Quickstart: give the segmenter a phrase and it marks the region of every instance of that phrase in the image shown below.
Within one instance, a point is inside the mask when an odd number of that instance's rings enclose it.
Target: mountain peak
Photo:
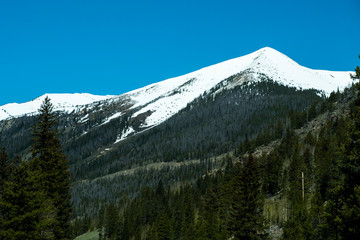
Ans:
[[[258,63],[259,62],[266,62],[271,61],[271,64],[275,64],[279,66],[280,66],[285,63],[286,64],[290,62],[293,64],[300,65],[294,61],[290,58],[284,54],[270,47],[265,47],[256,51],[249,55],[254,55],[254,62]]]
[[[251,80],[256,81],[260,81],[265,74],[270,79],[285,85],[305,89],[316,89],[322,91],[328,95],[333,91],[338,89],[342,90],[352,82],[349,76],[349,72],[335,72],[319,70],[314,70],[301,66],[290,58],[278,51],[270,47],[264,47],[254,52],[244,56],[229,60],[177,77],[165,80],[124,94],[122,99],[128,99],[131,103],[132,109],[136,110],[133,117],[146,113],[149,115],[143,123],[144,127],[154,126],[169,118],[183,108],[197,97],[213,88],[231,76],[241,73],[246,73]],[[99,96],[88,94],[47,94],[27,103],[19,104],[8,104],[0,107],[0,120],[23,115],[36,113],[39,108],[44,97],[49,96],[53,103],[55,110],[70,112],[85,104],[116,97],[114,96]],[[233,87],[244,82],[241,78],[239,81],[230,86],[223,85],[224,89]],[[118,112],[113,116],[118,116]]]
[[[273,48],[267,46],[265,47],[264,47],[256,51],[258,53],[280,53],[280,52]]]

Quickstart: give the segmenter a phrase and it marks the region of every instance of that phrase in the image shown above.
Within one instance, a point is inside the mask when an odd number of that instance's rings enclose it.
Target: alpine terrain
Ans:
[[[99,96],[88,94],[46,94],[27,103],[10,103],[0,107],[0,147],[5,147],[10,160],[19,155],[23,160],[31,159],[32,128],[40,107],[46,97],[51,99],[58,121],[58,133],[63,151],[70,164],[74,227],[75,236],[92,228],[100,229],[100,236],[123,239],[191,239],[187,233],[194,232],[189,226],[198,226],[198,231],[208,232],[212,229],[222,229],[205,239],[220,239],[219,235],[228,237],[233,236],[241,238],[243,231],[234,222],[235,215],[230,212],[237,208],[242,211],[245,205],[237,205],[214,196],[230,196],[228,192],[221,192],[225,185],[231,188],[235,182],[244,189],[252,189],[251,181],[258,182],[263,194],[253,195],[255,203],[265,195],[265,215],[270,225],[277,229],[293,214],[279,211],[289,205],[296,194],[282,198],[286,188],[291,190],[292,173],[307,165],[307,170],[301,170],[308,177],[312,174],[313,154],[320,154],[307,140],[328,134],[321,129],[329,118],[334,119],[348,113],[355,90],[348,90],[352,85],[351,72],[340,72],[310,69],[300,65],[285,55],[267,46],[250,54],[213,65],[182,76],[169,79],[120,95]],[[193,208],[183,210],[175,204],[180,200]],[[116,217],[120,228],[111,230],[110,224]],[[292,159],[301,159],[306,152],[308,159],[303,163],[294,163]],[[172,238],[162,238],[159,234],[163,229]],[[253,179],[245,178],[243,171],[249,172],[248,176],[258,176]],[[174,215],[178,213],[182,223],[176,222]],[[226,177],[228,173],[235,177],[230,182]],[[284,227],[284,234],[290,236],[288,228]],[[305,187],[311,192],[315,185]],[[171,208],[171,213],[164,213],[166,208]],[[121,212],[116,216],[111,216],[111,212]],[[326,185],[322,196],[325,200]],[[285,159],[280,163],[273,159]],[[247,201],[240,197],[237,202]],[[191,190],[190,186],[201,190]],[[267,232],[263,228],[257,232]],[[236,162],[243,163],[240,168]],[[254,222],[261,221],[259,216]],[[283,149],[294,149],[287,152]],[[258,164],[254,158],[259,158]]]

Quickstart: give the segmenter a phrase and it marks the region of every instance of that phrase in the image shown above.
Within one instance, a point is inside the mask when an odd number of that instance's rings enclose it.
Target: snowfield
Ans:
[[[112,98],[115,96],[101,96],[84,93],[80,94],[76,93],[74,94],[46,94],[39,97],[31,101],[24,103],[12,103],[0,106],[0,120],[3,120],[14,117],[18,117],[26,115],[32,115],[37,114],[40,107],[44,99],[48,96],[51,100],[51,101],[54,106],[54,110],[57,111],[71,112],[74,110],[81,108],[81,106],[106,99]]]
[[[151,113],[140,127],[144,129],[158,125],[172,116],[185,107],[189,103],[227,78],[233,75],[246,71],[250,77],[246,80],[258,81],[260,75],[265,75],[273,80],[286,85],[304,89],[317,89],[322,91],[327,95],[338,89],[342,90],[351,84],[350,72],[339,72],[319,70],[314,70],[301,66],[297,63],[285,55],[269,47],[265,47],[255,52],[244,56],[219,63],[196,71],[185,75],[165,80],[118,96],[99,96],[88,94],[47,94],[29,102],[20,104],[14,103],[5,105],[0,107],[0,120],[2,120],[36,113],[46,95],[50,97],[56,111],[72,112],[73,111],[80,111],[85,105],[100,101],[115,101],[126,98],[132,103],[131,109],[135,111],[133,118],[143,113],[150,111]],[[120,135],[117,141],[125,139],[128,135],[133,134],[135,130],[131,128]],[[121,117],[123,112],[119,111],[112,116],[103,123],[104,124],[115,118]],[[235,84],[225,85],[221,90],[231,88],[242,83],[241,80]],[[86,117],[82,120],[86,122]]]
[[[157,125],[175,114],[187,105],[187,104],[225,79],[235,74],[240,73],[246,70],[252,74],[252,79],[258,79],[259,73],[264,74],[275,81],[285,85],[305,89],[316,89],[321,90],[328,96],[332,91],[341,90],[351,84],[350,72],[338,72],[318,70],[314,70],[301,66],[297,63],[283,54],[269,47],[265,47],[253,53],[204,68],[199,70],[179,77],[172,78],[125,94],[135,102],[134,108],[145,106],[134,115],[136,116],[149,110],[153,113],[148,117],[143,127]],[[237,86],[233,84],[231,87]]]

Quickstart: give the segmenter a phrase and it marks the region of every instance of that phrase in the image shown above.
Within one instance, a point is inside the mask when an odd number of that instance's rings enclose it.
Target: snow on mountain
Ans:
[[[248,79],[255,81],[260,80],[260,75],[264,75],[273,80],[286,85],[304,89],[316,89],[321,90],[328,95],[333,91],[338,89],[342,90],[351,83],[350,72],[339,72],[319,70],[314,70],[301,66],[297,63],[283,54],[269,47],[265,47],[253,53],[206,67],[188,74],[159,82],[124,94],[119,96],[97,96],[89,94],[48,94],[56,110],[70,112],[77,109],[81,109],[81,106],[102,100],[113,101],[120,101],[120,99],[126,99],[132,104],[131,108],[134,112],[132,119],[146,112],[146,120],[141,124],[140,128],[145,129],[159,124],[175,114],[196,98],[205,92],[207,92],[225,79],[235,74],[246,72]],[[14,103],[5,105],[0,107],[0,120],[23,115],[36,113],[42,102],[45,97],[45,95],[30,102],[19,104]],[[117,141],[124,139],[128,136],[135,133],[134,129],[130,127],[119,136]],[[119,117],[123,114],[120,110],[112,113],[113,115],[104,120],[103,125],[111,120]],[[232,85],[224,86],[224,88],[230,88],[242,83],[245,78]],[[83,121],[88,120],[85,116]]]
[[[35,99],[29,102],[23,103],[17,104],[19,103],[12,103],[0,106],[0,121],[6,119],[13,117],[17,117],[25,115],[31,115],[36,114],[46,96],[50,98],[53,105],[55,111],[61,111],[70,112],[83,105],[89,104],[95,102],[111,98],[114,96],[101,96],[84,93],[80,94],[76,93],[74,94],[46,94]]]
[[[256,51],[257,55],[253,60],[249,68],[253,71],[265,74],[275,81],[281,82],[285,85],[299,87],[303,89],[312,89],[310,88],[321,90],[327,95],[339,88],[341,90],[348,86],[351,83],[350,72],[340,72],[320,70],[314,70],[301,66],[297,63],[285,55],[271,48],[267,47]]]
[[[312,88],[324,91],[327,95],[338,89],[342,90],[351,83],[349,72],[337,72],[318,70],[314,70],[301,66],[283,54],[269,47],[265,47],[253,53],[204,68],[199,70],[179,77],[173,78],[127,93],[128,97],[133,100],[135,104],[132,108],[142,107],[134,116],[150,111],[152,112],[142,127],[147,127],[159,124],[173,115],[183,108],[194,99],[210,89],[225,79],[235,74],[240,73],[246,70],[252,77],[253,80],[259,79],[259,74],[266,74],[269,78],[289,86],[293,86],[304,89],[310,89]]]

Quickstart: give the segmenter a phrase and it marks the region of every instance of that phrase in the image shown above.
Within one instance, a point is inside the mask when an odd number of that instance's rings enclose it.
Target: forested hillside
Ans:
[[[144,186],[155,186],[161,178],[165,184],[184,182],[193,182],[208,171],[223,164],[223,159],[217,161],[216,156],[235,151],[244,151],[251,140],[253,146],[260,145],[280,137],[285,133],[287,127],[303,124],[325,109],[325,105],[315,91],[302,91],[282,86],[270,81],[266,81],[254,84],[247,84],[224,93],[216,95],[210,94],[205,97],[199,98],[185,109],[164,123],[146,132],[128,139],[112,147],[113,151],[104,151],[99,157],[89,162],[79,163],[72,167],[80,166],[75,170],[76,176],[87,175],[87,180],[76,181],[73,186],[73,200],[76,204],[76,213],[85,213],[92,215],[98,210],[101,204],[106,204],[111,202],[121,195],[132,197]],[[95,178],[106,175],[109,177]]]
[[[161,178],[166,185],[194,181],[208,171],[221,165],[224,160],[215,160],[216,156],[234,151],[247,151],[249,141],[255,141],[254,145],[260,145],[282,136],[287,128],[291,126],[296,127],[308,121],[327,107],[322,103],[325,97],[320,97],[316,90],[301,90],[281,85],[264,76],[258,82],[246,82],[236,87],[220,91],[224,85],[235,84],[241,79],[246,80],[248,74],[242,73],[228,78],[192,102],[183,110],[158,126],[114,144],[119,133],[129,127],[138,125],[142,117],[131,118],[132,112],[103,123],[104,116],[109,116],[118,108],[127,108],[125,99],[119,102],[111,102],[99,107],[102,111],[67,114],[58,114],[59,124],[58,129],[64,152],[70,162],[73,181],[72,201],[75,208],[75,216],[94,215],[102,204],[108,204],[123,195],[133,199],[143,186],[155,186]],[[24,117],[1,122],[1,144],[6,147],[11,160],[18,153],[25,159],[29,158],[28,149],[31,143],[31,126],[35,117]],[[89,121],[83,123],[80,116],[89,115]]]
[[[69,221],[72,212],[71,233],[73,237],[92,230],[98,230],[100,239],[230,239],[262,239],[271,238],[298,239],[352,239],[359,234],[359,178],[358,153],[359,105],[359,83],[341,92],[332,92],[328,98],[316,90],[304,90],[282,85],[262,74],[260,81],[246,81],[247,73],[240,73],[226,79],[190,103],[182,110],[157,126],[146,128],[140,127],[148,112],[135,116],[127,101],[108,102],[98,107],[102,111],[63,113],[49,113],[51,126],[33,124],[36,117],[23,117],[0,122],[1,130],[1,173],[3,184],[0,203],[2,222],[5,230],[1,236],[10,236],[16,223],[26,221],[27,212],[21,209],[21,218],[15,220],[9,213],[25,199],[35,199],[30,203],[26,202],[36,225],[25,226],[39,239],[55,236],[70,236]],[[45,132],[51,128],[49,143],[42,141],[37,129],[45,126]],[[131,127],[140,131],[118,142],[118,136]],[[127,109],[126,113],[111,119],[103,120],[115,113],[117,108]],[[223,88],[240,80],[244,83],[228,88]],[[71,176],[71,211],[69,207],[70,199],[68,193]],[[23,194],[17,197],[16,188]],[[36,232],[36,228],[42,229],[40,235]],[[82,121],[85,115],[90,121]],[[61,152],[60,141],[65,154]],[[42,215],[47,210],[50,215]],[[49,174],[42,174],[50,169]]]
[[[175,187],[171,184],[166,184],[160,179],[154,188],[144,187],[134,199],[121,197],[114,203],[102,206],[97,216],[77,220],[75,229],[98,229],[101,239],[228,239],[233,236],[237,239],[264,239],[268,238],[299,239],[356,239],[359,235],[359,186],[358,141],[359,101],[359,84],[341,94],[334,92],[326,102],[326,111],[299,129],[288,126],[282,139],[273,143],[271,148],[256,157],[249,152],[244,155],[228,155],[223,157],[221,165],[199,177],[192,183],[184,183]],[[247,143],[258,152],[255,140]]]

